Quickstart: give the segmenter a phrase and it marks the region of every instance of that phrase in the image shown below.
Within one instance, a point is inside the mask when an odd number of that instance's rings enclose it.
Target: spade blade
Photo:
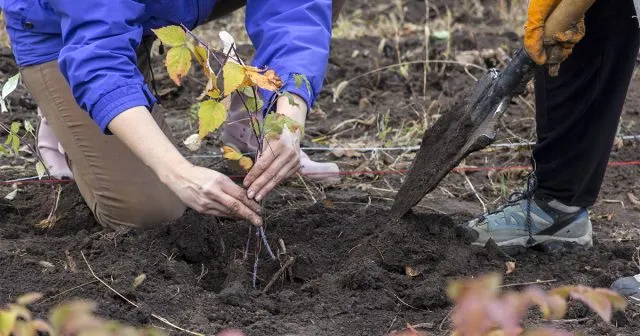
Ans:
[[[462,100],[458,101],[450,111],[444,115],[430,128],[425,133],[419,150],[401,188],[398,193],[391,211],[394,216],[402,217],[428,193],[434,190],[446,175],[471,153],[486,147],[495,141],[495,133],[496,124],[508,106],[513,97],[523,91],[533,75],[533,63],[524,50],[520,48],[505,69],[500,73],[492,69],[484,74],[469,94]]]

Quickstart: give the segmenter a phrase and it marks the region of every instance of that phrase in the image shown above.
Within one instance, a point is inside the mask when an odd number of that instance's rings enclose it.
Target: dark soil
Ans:
[[[0,199],[0,305],[26,292],[43,292],[45,301],[32,307],[41,316],[54,306],[74,298],[94,299],[102,316],[131,323],[167,326],[150,316],[155,313],[184,328],[212,335],[225,327],[240,327],[249,335],[382,335],[410,324],[423,323],[430,334],[447,335],[451,305],[444,291],[449,280],[494,271],[505,272],[506,255],[492,249],[468,246],[454,231],[455,225],[481,213],[481,207],[458,174],[452,174],[407,217],[398,221],[389,216],[392,194],[376,190],[400,187],[401,176],[344,178],[344,185],[316,191],[314,204],[305,187],[292,183],[279,189],[265,201],[267,239],[280,260],[271,260],[261,245],[255,290],[251,279],[257,245],[247,223],[230,220],[217,220],[188,211],[179,221],[144,231],[115,232],[98,226],[73,184],[64,185],[54,227],[41,230],[34,225],[48,216],[54,199],[52,185],[23,184],[14,201]],[[636,189],[637,167],[609,168],[599,202],[592,209],[596,245],[590,250],[529,251],[514,256],[517,269],[503,280],[514,290],[522,284],[543,280],[543,288],[568,284],[607,287],[617,278],[639,272],[632,258],[638,246],[640,213],[629,202],[626,194]],[[420,119],[426,107],[423,98],[423,65],[411,65],[408,80],[396,71],[383,71],[351,82],[339,101],[333,103],[331,86],[373,69],[398,62],[392,41],[380,47],[380,38],[365,37],[354,40],[334,40],[326,86],[307,127],[306,146],[313,146],[311,139],[328,134],[343,120],[390,113],[390,127],[400,127],[404,121]],[[502,47],[511,52],[518,46],[518,36],[504,27],[489,1],[485,1],[484,19],[464,12],[454,14],[453,21],[468,26],[452,33],[452,52]],[[184,87],[176,89],[164,74],[160,57],[155,59],[158,84],[168,119],[180,139],[193,131],[186,116],[201,88],[197,82],[186,81]],[[428,73],[427,104],[435,103],[437,113],[446,113],[476,81],[461,67],[449,66]],[[635,335],[640,324],[633,308],[616,317],[614,325],[606,325],[581,305],[574,304],[565,321],[552,323],[559,328],[581,331],[588,335]],[[529,106],[515,99],[500,130],[503,140],[515,134],[525,140],[533,139],[535,128]],[[0,115],[1,123],[30,119],[35,124],[35,104],[23,87],[10,97],[12,113]],[[528,152],[493,151],[473,154],[466,163],[481,165],[527,164]],[[634,79],[623,118],[625,134],[638,134],[640,118],[640,85]],[[28,154],[19,159],[0,158],[0,180],[33,174]],[[498,175],[468,173],[470,179],[487,199],[503,199],[494,182]],[[399,44],[404,54],[416,52],[405,60],[425,59],[420,32],[403,37]],[[631,140],[612,154],[612,161],[640,160],[635,143]],[[370,21],[389,8],[372,9],[368,1],[351,1],[344,10],[350,14],[361,7]],[[424,1],[410,1],[405,21],[418,25],[424,21]],[[378,132],[375,125],[362,124],[339,135],[345,141]],[[261,292],[288,257],[294,257],[293,267],[265,293]],[[18,71],[8,51],[0,56],[1,80]],[[89,265],[99,277],[140,307],[135,309],[91,276]],[[447,48],[445,41],[432,41],[430,59],[440,59]],[[502,176],[507,187],[522,185],[522,174]],[[341,169],[356,169],[362,161],[339,161]],[[143,272],[147,280],[133,290],[132,281]],[[480,61],[486,67],[502,64],[490,56]],[[337,159],[327,154],[312,153],[315,160]],[[199,158],[197,163],[220,167],[219,162]],[[431,1],[439,11],[445,11],[446,1]],[[406,275],[406,266],[420,273],[413,277]],[[281,253],[279,240],[285,242],[286,254]],[[0,186],[2,197],[12,189]],[[251,56],[251,48],[244,47],[241,53]],[[530,324],[541,323],[533,313]],[[481,71],[467,69],[478,78]],[[247,259],[243,252],[249,238]],[[624,201],[625,207],[610,200]]]

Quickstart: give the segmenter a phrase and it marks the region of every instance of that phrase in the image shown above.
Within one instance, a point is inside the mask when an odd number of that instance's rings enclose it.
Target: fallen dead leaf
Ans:
[[[421,274],[422,273],[415,268],[410,266],[405,266],[405,274],[410,277],[415,277]]]
[[[639,199],[632,193],[630,191],[627,195],[631,203],[635,205],[640,206],[640,199]]]
[[[508,261],[504,264],[506,265],[506,270],[505,275],[506,275],[510,274],[514,272],[516,268],[516,262],[512,261]]]
[[[77,273],[77,266],[69,251],[67,250],[65,250],[66,260],[67,258],[67,263],[72,273]]]

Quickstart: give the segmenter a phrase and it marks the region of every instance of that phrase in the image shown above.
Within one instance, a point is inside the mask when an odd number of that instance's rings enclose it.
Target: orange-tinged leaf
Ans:
[[[9,336],[15,325],[16,319],[17,319],[17,315],[15,312],[11,311],[0,311],[0,336]]]
[[[600,294],[593,291],[587,291],[583,292],[573,292],[572,297],[584,303],[592,310],[600,316],[605,322],[609,323],[611,319],[612,315],[612,304],[605,295]]]
[[[36,330],[46,333],[51,334],[53,333],[53,331],[50,325],[45,321],[40,319],[35,319],[37,320],[32,321],[32,324]]]
[[[573,334],[569,332],[553,328],[540,328],[536,329],[530,330],[526,330],[519,336],[572,336]]]
[[[187,41],[186,37],[186,33],[181,27],[173,25],[174,26],[168,26],[157,29],[152,29],[152,30],[162,43],[168,46],[172,47],[176,47],[184,45]]]
[[[19,297],[16,301],[17,304],[22,305],[29,305],[34,303],[40,299],[42,298],[42,294],[38,293],[28,293]]]
[[[202,139],[211,132],[216,130],[226,121],[227,117],[227,110],[223,104],[214,100],[208,100],[201,103],[198,113],[199,123],[199,135]]]
[[[228,146],[223,146],[222,150],[223,152],[223,157],[226,159],[236,161],[240,160],[243,156],[242,154],[237,151],[232,147]]]
[[[239,161],[239,165],[245,170],[248,171],[252,168],[253,164],[253,162],[250,157],[244,156],[243,156],[237,161]]]
[[[211,69],[209,62],[209,51],[204,47],[200,45],[195,45],[192,50],[195,58],[196,58],[197,62],[201,65],[207,78],[209,78],[212,72]]]
[[[614,310],[624,311],[628,305],[628,301],[624,297],[618,293],[609,289],[603,288],[599,288],[594,290],[595,293],[605,296],[611,303]]]
[[[271,91],[277,91],[281,88],[283,84],[281,79],[277,75],[274,70],[269,70],[262,72],[258,69],[254,67],[245,66],[246,74],[250,81],[255,85],[261,88]]]
[[[552,320],[561,319],[566,314],[567,308],[567,304],[566,300],[559,296],[555,295],[548,294],[540,289],[536,287],[532,287],[527,289],[525,293],[534,304],[538,305],[542,313],[544,318]]]
[[[167,53],[165,62],[170,78],[179,86],[181,83],[181,79],[186,76],[189,71],[191,67],[191,63],[192,57],[190,50],[185,46],[178,46],[170,49]]]
[[[245,69],[240,65],[233,62],[227,62],[223,67],[223,75],[224,91],[224,95],[227,96],[236,90],[241,88],[244,84],[246,76]]]

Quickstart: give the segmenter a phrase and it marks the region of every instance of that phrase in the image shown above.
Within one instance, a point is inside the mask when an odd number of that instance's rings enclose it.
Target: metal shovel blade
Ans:
[[[532,78],[534,64],[523,48],[514,53],[513,59],[501,73],[491,70],[485,73],[465,99],[457,103],[454,108],[445,114],[430,128],[425,133],[419,150],[400,190],[397,195],[391,211],[394,216],[402,217],[428,193],[434,190],[444,177],[471,153],[486,147],[495,141],[495,133],[496,124],[510,103],[513,97],[524,91],[526,85]]]

